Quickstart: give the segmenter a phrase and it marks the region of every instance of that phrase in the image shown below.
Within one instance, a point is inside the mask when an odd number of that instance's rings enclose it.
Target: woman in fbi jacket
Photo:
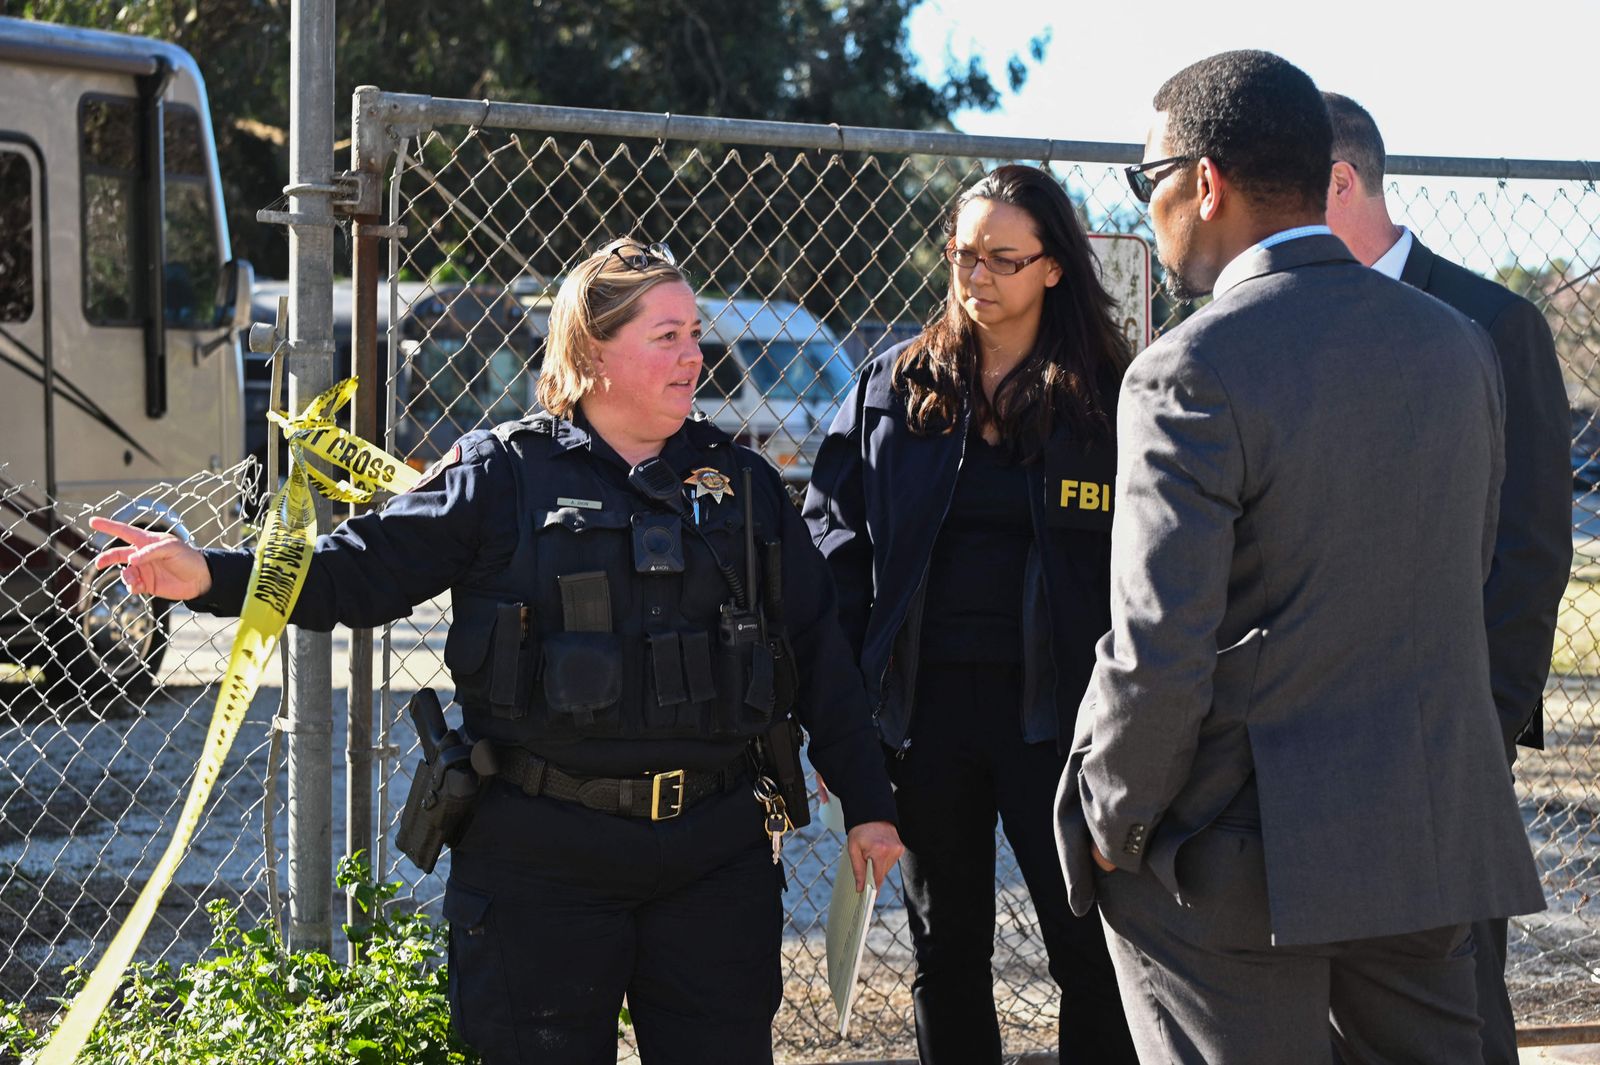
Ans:
[[[842,618],[873,695],[907,850],[902,867],[918,967],[913,989],[920,1057],[924,1065],[999,1065],[1002,1046],[992,1000],[995,826],[998,815],[1034,903],[1061,1001],[1060,1061],[1105,1065],[1135,1060],[1099,921],[1071,914],[1054,842],[1053,800],[1099,636],[1108,629],[1115,395],[1130,354],[1070,200],[1049,173],[1021,165],[994,170],[959,198],[945,226],[949,285],[942,313],[921,335],[869,362],[821,447],[804,510],[812,535],[833,568]]]

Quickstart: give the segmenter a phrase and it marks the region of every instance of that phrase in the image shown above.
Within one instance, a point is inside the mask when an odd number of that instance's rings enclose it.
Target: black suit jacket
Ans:
[[[1492,689],[1509,755],[1517,744],[1543,749],[1542,695],[1548,674],[1558,610],[1566,587],[1571,561],[1571,493],[1569,408],[1551,332],[1541,313],[1528,300],[1437,255],[1415,239],[1400,278],[1472,318],[1491,335],[1500,361],[1505,391],[1505,472],[1492,570],[1484,591]]]

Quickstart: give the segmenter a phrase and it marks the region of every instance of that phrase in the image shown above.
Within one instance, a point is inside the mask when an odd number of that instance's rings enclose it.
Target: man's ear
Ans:
[[[1216,221],[1226,201],[1231,195],[1231,188],[1214,162],[1208,157],[1201,157],[1195,168],[1195,191],[1201,219],[1205,221]]]
[[[1347,161],[1339,160],[1332,164],[1330,173],[1329,196],[1330,201],[1336,201],[1342,206],[1347,206],[1360,192],[1359,178],[1354,168]]]

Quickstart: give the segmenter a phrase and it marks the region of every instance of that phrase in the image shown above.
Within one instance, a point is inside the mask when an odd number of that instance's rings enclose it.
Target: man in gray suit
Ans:
[[[1059,841],[1074,909],[1099,901],[1140,1058],[1211,1065],[1318,1063],[1432,1062],[1459,1065],[1480,1054],[1468,921],[1542,909],[1543,901],[1512,791],[1490,689],[1481,595],[1493,548],[1502,471],[1503,395],[1492,346],[1479,327],[1444,305],[1361,266],[1323,224],[1332,135],[1320,92],[1300,70],[1267,52],[1225,52],[1183,70],[1159,89],[1145,160],[1128,174],[1149,209],[1168,283],[1180,297],[1211,292],[1213,301],[1137,357],[1124,380],[1118,409],[1119,463],[1112,569],[1112,631],[1101,641],[1058,802]]]
[[[1568,403],[1550,327],[1530,301],[1433,253],[1406,228],[1393,223],[1384,199],[1385,146],[1371,115],[1350,97],[1324,92],[1333,131],[1333,161],[1327,200],[1328,225],[1362,263],[1434,296],[1482,325],[1494,343],[1505,387],[1505,476],[1501,492],[1493,568],[1483,590],[1491,682],[1508,762],[1513,761],[1516,743],[1543,748],[1542,705],[1557,618],[1571,563],[1571,484]],[[1504,979],[1508,927],[1503,916],[1474,923],[1475,963],[1485,1065],[1515,1065],[1518,1059],[1513,1014]]]

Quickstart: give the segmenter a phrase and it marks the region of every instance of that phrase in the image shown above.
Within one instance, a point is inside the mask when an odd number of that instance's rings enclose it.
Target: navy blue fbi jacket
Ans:
[[[905,343],[868,362],[822,444],[803,510],[814,539],[831,566],[839,596],[839,615],[876,703],[875,715],[883,743],[899,752],[909,748],[913,734],[913,707],[929,561],[956,487],[969,426],[964,410],[961,424],[948,434],[917,436],[907,427],[905,402],[890,386],[894,363]],[[1023,600],[1023,735],[1030,742],[1054,741],[1064,754],[1070,745],[1076,713],[1094,663],[1094,644],[1110,627],[1110,538],[1115,472],[1115,446],[1109,441],[1089,445],[1074,439],[1062,419],[1048,442],[1043,461],[1030,466],[1035,540],[1027,562]]]
[[[338,624],[367,628],[410,615],[412,607],[450,588],[454,602],[472,589],[506,583],[507,567],[523,536],[540,534],[533,515],[571,509],[572,499],[555,500],[551,481],[591,488],[586,500],[640,499],[628,484],[628,465],[603,441],[573,422],[553,421],[533,447],[523,442],[521,459],[499,431],[476,431],[460,439],[455,461],[378,511],[353,518],[318,540],[304,588],[290,619],[294,624],[323,632]],[[755,523],[766,539],[780,540],[785,616],[801,676],[793,711],[810,734],[809,757],[842,799],[849,824],[895,820],[895,809],[863,684],[836,619],[834,589],[828,570],[772,467],[708,422],[690,420],[667,442],[660,457],[682,478],[705,466],[728,474],[736,494],[741,492],[738,469],[752,469]],[[537,753],[573,773],[612,776],[679,769],[721,769],[738,756],[744,742],[738,739],[589,737],[542,745]],[[213,588],[190,606],[213,613],[237,614],[242,607],[252,560],[248,552],[207,550]],[[727,581],[687,534],[682,582],[716,582],[695,591],[722,601]],[[560,477],[539,477],[539,463],[562,463]],[[664,581],[660,575],[634,577],[630,572],[612,580]],[[612,602],[629,603],[628,589],[612,589]],[[488,720],[479,707],[466,707],[468,719]],[[718,508],[742,507],[742,499],[728,497]],[[696,510],[702,518],[712,510],[707,496]]]

